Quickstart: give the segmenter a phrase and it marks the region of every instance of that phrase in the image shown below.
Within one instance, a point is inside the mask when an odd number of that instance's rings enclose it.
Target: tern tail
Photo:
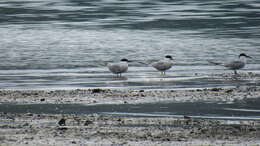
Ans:
[[[212,61],[207,61],[210,63],[216,65],[223,65],[223,63],[216,62]]]

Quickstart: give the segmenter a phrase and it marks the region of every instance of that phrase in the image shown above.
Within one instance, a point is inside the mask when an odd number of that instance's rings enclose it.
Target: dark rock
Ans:
[[[258,130],[254,128],[250,128],[248,129],[251,133],[252,131],[256,131]]]
[[[33,116],[33,114],[31,113],[27,113],[26,116]]]
[[[25,124],[22,125],[24,126],[29,126],[29,123],[25,123]]]
[[[61,130],[64,131],[69,129],[66,127],[59,127],[58,130]]]
[[[211,91],[215,91],[216,92],[222,90],[221,88],[212,88]]]
[[[76,141],[72,141],[71,143],[73,144],[77,144]]]
[[[45,98],[41,98],[43,99],[40,99],[40,101],[45,101]]]
[[[233,89],[231,89],[227,90],[224,92],[229,93],[233,92]]]
[[[88,120],[86,120],[84,124],[84,126],[88,126],[89,124],[93,124],[93,122]]]
[[[61,126],[65,126],[66,125],[65,121],[66,123],[66,119],[63,118],[57,123]]]
[[[168,138],[164,138],[163,141],[170,141],[170,139]]]
[[[104,92],[104,90],[97,88],[96,89],[92,89],[92,93],[99,93]]]
[[[139,92],[144,92],[144,90],[139,90]]]

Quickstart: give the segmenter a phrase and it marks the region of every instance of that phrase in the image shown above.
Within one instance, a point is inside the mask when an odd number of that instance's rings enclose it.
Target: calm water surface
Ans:
[[[234,58],[242,52],[254,57],[242,72],[259,72],[260,66],[260,2],[256,0],[220,0],[216,1],[196,0],[80,0],[1,0],[0,5],[0,89],[35,89],[58,88],[94,88],[98,87],[107,88],[148,89],[165,89],[172,88],[179,89],[224,86],[250,85],[255,83],[249,80],[231,81],[225,81],[221,79],[211,79],[208,75],[214,73],[224,73],[229,71],[208,64],[206,60],[229,60]],[[124,57],[136,61],[130,64],[129,72],[124,74],[124,78],[115,79],[106,67],[106,63],[117,61]],[[146,65],[161,58],[168,53],[174,57],[176,64],[169,72],[167,76],[161,76],[156,70]]]

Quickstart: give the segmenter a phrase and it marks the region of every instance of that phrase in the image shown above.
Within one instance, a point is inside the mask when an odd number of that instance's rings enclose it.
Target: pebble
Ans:
[[[65,126],[66,124],[66,119],[62,118],[63,119],[59,119],[61,120],[57,123],[61,126]]]

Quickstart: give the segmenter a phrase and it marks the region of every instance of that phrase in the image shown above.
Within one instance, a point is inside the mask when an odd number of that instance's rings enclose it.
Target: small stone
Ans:
[[[45,101],[45,98],[41,98],[40,101]]]
[[[86,120],[84,124],[84,126],[88,126],[89,124],[93,124],[93,122],[88,120]]]
[[[61,126],[65,126],[67,124],[65,122],[67,121],[63,118],[57,123]]]
[[[144,92],[144,90],[139,90],[139,92]]]
[[[212,88],[211,91],[219,91],[223,89],[220,88]]]
[[[25,124],[22,125],[24,126],[29,126],[29,123],[25,123]]]
[[[233,92],[233,89],[228,89],[230,90],[226,90],[226,93],[230,93]]]
[[[31,113],[27,113],[26,116],[33,116],[33,114]]]
[[[92,93],[99,93],[104,92],[104,90],[97,88],[96,89],[92,89]]]
[[[73,144],[77,144],[76,141],[72,141],[71,143]]]
[[[64,131],[69,129],[66,127],[59,127],[58,130],[61,130]]]

